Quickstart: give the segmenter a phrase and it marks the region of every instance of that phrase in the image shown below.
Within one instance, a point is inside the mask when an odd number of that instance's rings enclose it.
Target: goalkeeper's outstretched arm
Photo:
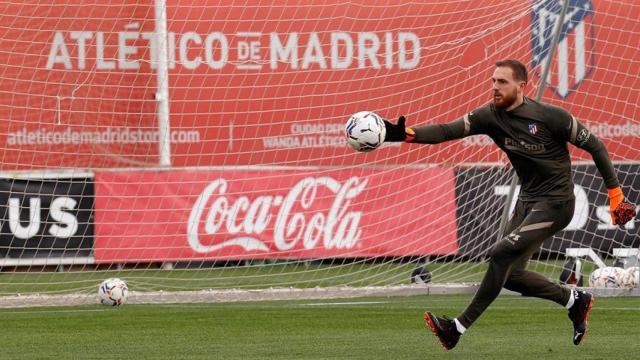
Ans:
[[[400,141],[425,144],[436,144],[451,140],[459,139],[469,135],[469,124],[468,119],[463,118],[444,124],[429,125],[418,127],[405,127],[405,118],[401,116],[396,125],[390,122],[385,120],[386,134],[385,141]]]
[[[610,213],[613,224],[622,225],[633,219],[636,215],[635,206],[625,201],[623,192],[618,180],[607,150],[605,146],[597,136],[589,132],[587,128],[573,117],[571,117],[571,124],[568,128],[570,133],[569,140],[572,144],[590,153],[594,162],[604,181],[609,196],[610,204]]]

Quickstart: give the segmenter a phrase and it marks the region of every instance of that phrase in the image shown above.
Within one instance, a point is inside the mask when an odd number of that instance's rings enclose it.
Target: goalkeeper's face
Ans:
[[[507,67],[497,67],[494,72],[492,79],[493,85],[492,89],[493,91],[493,97],[494,105],[498,108],[506,109],[508,110],[514,107],[517,103],[519,98],[521,98],[523,94],[523,88],[524,86],[513,78],[513,71]]]

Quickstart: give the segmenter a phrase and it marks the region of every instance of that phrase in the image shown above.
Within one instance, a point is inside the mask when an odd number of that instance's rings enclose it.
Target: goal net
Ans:
[[[476,136],[437,145],[388,144],[370,153],[356,153],[346,145],[343,128],[349,115],[367,109],[393,121],[404,114],[411,126],[449,122],[489,102],[494,61],[509,58],[521,59],[530,69],[529,97],[544,85],[543,101],[567,108],[605,142],[628,200],[639,204],[640,97],[638,67],[640,35],[640,5],[610,0],[570,0],[554,52],[551,41],[563,7],[560,1],[289,1],[114,1],[54,1],[47,2],[13,1],[0,3],[0,161],[1,173],[0,295],[31,294],[95,294],[97,283],[108,277],[122,277],[135,293],[158,292],[191,295],[194,301],[212,290],[376,288],[409,286],[415,280],[441,284],[474,284],[482,279],[487,251],[497,240],[513,174],[507,159],[487,137]],[[529,266],[558,281],[571,249],[583,249],[572,254],[582,260],[582,273],[616,262],[628,267],[640,244],[635,220],[620,228],[610,225],[606,189],[588,153],[573,147],[576,211],[569,227],[546,241]],[[546,63],[552,64],[547,82],[540,80]]]

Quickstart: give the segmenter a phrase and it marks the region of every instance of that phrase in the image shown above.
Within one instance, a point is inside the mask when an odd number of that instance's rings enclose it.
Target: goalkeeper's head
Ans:
[[[510,59],[508,60],[502,60],[495,63],[496,68],[492,77],[493,86],[492,88],[494,105],[498,108],[507,110],[511,110],[521,104],[524,99],[524,92],[528,79],[527,70],[524,64],[517,60]]]

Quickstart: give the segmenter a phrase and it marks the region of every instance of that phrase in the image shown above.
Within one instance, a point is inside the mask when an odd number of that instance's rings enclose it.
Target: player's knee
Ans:
[[[512,270],[510,274],[509,275],[508,280],[517,283],[523,282],[526,278],[526,272],[522,270]]]
[[[525,271],[518,269],[514,269],[516,270],[511,270],[505,282],[504,288],[512,291],[519,292],[525,295],[526,289],[526,282],[527,284],[526,278]]]
[[[506,263],[510,263],[513,259],[513,250],[507,246],[504,240],[497,243],[493,246],[489,252],[490,261],[501,264]]]
[[[511,291],[517,292],[524,296],[530,295],[530,293],[525,283],[519,279],[513,279],[509,278],[505,283],[504,288],[505,288]]]
[[[505,253],[505,252],[498,249],[493,249],[489,254],[490,257],[489,260],[490,263],[501,264],[499,265],[505,264],[508,262],[508,258]]]
[[[503,255],[504,251],[501,249],[500,244],[501,243],[495,243],[490,249],[488,253],[489,257],[492,259],[499,258]]]

